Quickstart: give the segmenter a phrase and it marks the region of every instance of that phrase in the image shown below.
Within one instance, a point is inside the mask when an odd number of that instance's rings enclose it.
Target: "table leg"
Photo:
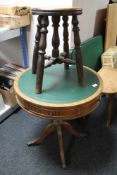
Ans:
[[[72,126],[72,125],[67,122],[63,122],[62,125],[65,129],[66,129],[74,136],[78,138],[82,138],[87,137],[87,134],[76,131]]]
[[[82,138],[87,137],[87,134],[78,132],[67,122],[56,120],[54,120],[51,124],[47,124],[49,125],[41,132],[37,138],[32,141],[29,141],[27,145],[30,146],[38,145],[38,144],[42,143],[42,142],[49,134],[53,132],[57,132],[58,140],[59,145],[60,155],[62,166],[64,169],[66,166],[64,151],[64,147],[63,142],[62,130],[61,126],[62,127],[66,129],[74,136],[78,138]]]
[[[30,141],[26,144],[29,146],[32,146],[37,145],[41,143],[42,143],[42,142],[45,138],[46,137],[51,133],[55,131],[55,127],[54,123],[49,124],[42,132],[41,132],[37,138],[32,141]]]
[[[59,144],[60,156],[63,169],[64,168],[66,167],[65,159],[64,150],[63,140],[62,133],[61,125],[60,121],[54,121],[56,122],[56,126],[58,139]]]
[[[109,95],[108,99],[109,97],[108,102],[108,114],[107,123],[107,127],[110,127],[112,118],[112,106],[114,94],[109,94]]]

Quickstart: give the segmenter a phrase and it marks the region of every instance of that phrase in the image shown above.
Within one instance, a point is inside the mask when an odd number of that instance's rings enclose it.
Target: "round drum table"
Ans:
[[[77,83],[77,75],[75,66],[71,66],[69,70],[64,70],[64,66],[60,65],[55,65],[44,70],[45,74],[43,81],[43,94],[35,94],[35,87],[36,75],[32,73],[30,68],[18,76],[14,83],[14,88],[16,93],[18,104],[24,109],[30,113],[39,117],[42,117],[46,119],[51,119],[54,121],[46,127],[38,137],[38,138],[28,143],[29,146],[38,144],[42,142],[45,137],[53,131],[57,131],[61,162],[64,169],[66,165],[65,162],[64,150],[61,127],[63,127],[69,131],[74,137],[82,138],[88,136],[84,133],[81,133],[75,130],[67,121],[72,119],[79,118],[86,115],[92,111],[96,108],[100,101],[100,96],[102,88],[102,83],[100,77],[92,70],[84,66],[84,83],[85,84],[81,85]]]

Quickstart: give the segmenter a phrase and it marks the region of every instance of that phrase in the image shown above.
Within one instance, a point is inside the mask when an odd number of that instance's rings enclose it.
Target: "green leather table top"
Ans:
[[[70,103],[84,100],[93,95],[97,92],[100,87],[100,81],[96,74],[96,73],[85,67],[84,68],[84,84],[82,85],[79,84],[77,80],[76,67],[77,66],[70,66],[69,70],[64,70],[64,65],[54,65],[50,67],[49,67],[44,70],[43,86],[43,90],[41,94],[36,94],[35,92],[36,78],[36,74],[32,74],[32,73],[31,69],[29,69],[20,76],[18,80],[18,88],[22,94],[34,100],[54,104],[59,104]]]

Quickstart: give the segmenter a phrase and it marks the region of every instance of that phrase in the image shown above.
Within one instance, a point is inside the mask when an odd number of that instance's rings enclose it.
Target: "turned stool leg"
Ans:
[[[72,18],[73,29],[74,35],[74,41],[76,53],[76,60],[77,74],[79,82],[79,83],[83,84],[84,79],[83,70],[83,65],[81,53],[80,48],[80,42],[79,31],[78,24],[78,20],[76,15],[75,14]]]
[[[68,39],[69,34],[68,29],[68,16],[63,16],[62,20],[63,18],[63,35],[64,45],[63,49],[64,47],[64,51],[65,55],[64,58],[69,58],[69,42],[68,44],[69,37]],[[64,63],[65,69],[69,69],[69,64],[65,63],[65,65]]]
[[[49,23],[48,20],[48,16],[43,16],[42,15],[41,20],[40,24],[41,22],[40,37],[39,46],[38,57],[37,70],[36,85],[36,93],[41,93],[42,91],[43,76],[44,70],[44,60],[45,62],[44,58],[46,46],[46,41],[47,31],[48,33],[47,27]]]
[[[52,45],[53,47],[52,53],[52,57],[56,57],[54,58],[59,57],[59,49],[58,49],[60,42],[58,30],[60,20],[60,16],[52,16],[52,17],[53,26],[52,24],[53,28]]]
[[[38,16],[38,20],[37,31],[35,37],[35,44],[33,53],[33,57],[32,68],[32,73],[34,73],[35,75],[37,67],[38,54],[39,46],[40,34],[41,24],[40,26],[41,16]]]

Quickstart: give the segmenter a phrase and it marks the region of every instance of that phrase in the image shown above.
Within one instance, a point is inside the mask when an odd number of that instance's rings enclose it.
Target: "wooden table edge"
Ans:
[[[34,104],[43,106],[48,107],[54,107],[52,108],[57,107],[55,108],[60,107],[64,107],[62,106],[67,107],[72,107],[70,106],[74,107],[73,106],[81,105],[90,101],[94,99],[98,96],[100,96],[98,95],[102,92],[103,86],[103,82],[100,76],[100,74],[99,76],[96,72],[89,68],[85,66],[84,66],[85,68],[90,70],[92,72],[98,77],[100,84],[99,88],[97,90],[94,94],[87,98],[83,100],[76,102],[67,103],[59,104],[48,103],[40,101],[35,100],[33,99],[32,101],[32,98],[28,97],[22,93],[20,89],[18,87],[18,81],[20,77],[20,75],[21,77],[23,73],[30,70],[32,68],[29,68],[25,71],[19,74],[16,78],[14,82],[14,89],[16,93],[17,94],[22,98],[27,100],[25,101],[32,102]]]

